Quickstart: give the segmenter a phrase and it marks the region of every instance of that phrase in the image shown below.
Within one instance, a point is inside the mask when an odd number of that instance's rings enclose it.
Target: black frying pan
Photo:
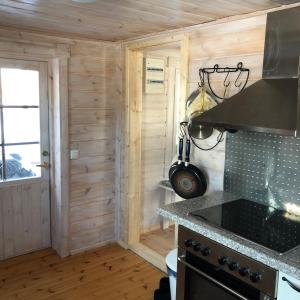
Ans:
[[[169,171],[169,179],[172,186],[175,192],[181,197],[185,199],[193,198],[195,197],[202,196],[205,192],[207,188],[207,184],[206,179],[203,173],[195,166],[189,163],[190,161],[190,141],[188,138],[186,141],[186,152],[185,163],[182,162],[182,158],[183,140],[179,139],[182,144],[179,143],[179,151],[178,161],[172,165]],[[181,148],[181,154],[180,152]]]
[[[181,165],[183,165],[183,138],[180,138],[179,140],[179,144],[178,161],[174,163],[173,163],[169,170],[169,177],[170,179],[173,173],[174,172],[179,168],[180,168]]]

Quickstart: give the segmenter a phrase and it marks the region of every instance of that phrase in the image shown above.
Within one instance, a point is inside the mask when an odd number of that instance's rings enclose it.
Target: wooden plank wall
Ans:
[[[29,184],[25,182],[19,185],[15,184],[10,184],[0,188],[0,260],[19,255],[50,246],[50,216],[48,204],[49,204],[48,195],[49,189],[48,184],[39,181],[29,180]],[[41,200],[37,197],[41,195]]]
[[[231,21],[225,20],[212,25],[206,24],[193,30],[187,30],[183,29],[176,32],[179,33],[188,33],[190,37],[189,60],[189,64],[188,93],[192,92],[197,86],[198,80],[198,69],[202,67],[213,66],[218,63],[221,66],[235,66],[240,61],[251,70],[249,84],[253,83],[261,78],[262,69],[266,18],[266,14]],[[223,189],[223,177],[225,153],[225,144],[224,142],[212,151],[202,151],[193,149],[191,162],[202,168],[208,176],[209,186],[208,192]],[[222,86],[224,78],[216,77],[213,81],[213,85],[218,93],[224,93]],[[140,39],[146,44],[153,39],[168,39],[173,34],[162,34]],[[212,137],[200,145],[204,147],[209,146],[214,144],[216,140],[216,134]],[[120,211],[122,215],[126,210],[125,203],[121,197]],[[120,238],[126,241],[127,232],[120,232]],[[145,116],[145,118],[153,119],[157,116]],[[234,90],[229,90],[228,95],[234,93]],[[132,42],[137,43],[139,39]]]
[[[262,69],[266,19],[266,15],[255,17],[207,27],[191,33],[190,40],[189,88],[189,92],[196,88],[199,79],[198,72],[199,68],[214,66],[216,64],[223,66],[236,66],[238,62],[243,62],[244,66],[250,69],[249,85],[253,83],[261,78]],[[193,150],[192,162],[196,164],[204,170],[208,176],[209,184],[208,191],[223,190],[223,179],[225,152],[225,141],[217,146],[214,150],[210,151]],[[224,86],[223,88],[224,75],[212,77],[213,86],[220,96],[224,94]],[[209,147],[215,143],[218,133],[217,131],[213,136],[200,144],[204,147]],[[237,92],[237,89],[230,88],[225,95],[229,96]],[[232,76],[231,80],[236,80]]]
[[[71,251],[77,251],[81,249],[103,244],[105,241],[115,240],[115,199],[114,195],[115,185],[115,124],[115,85],[114,81],[115,71],[115,48],[110,45],[99,44],[92,47],[87,43],[76,43],[71,48],[71,54],[69,70],[70,132],[70,148],[79,150],[79,159],[70,161],[70,190],[71,194],[70,205]]]
[[[160,56],[165,62],[165,92],[161,94],[151,94],[143,93],[142,114],[142,183],[141,194],[142,200],[141,221],[141,232],[147,232],[155,229],[159,224],[159,217],[155,211],[159,204],[162,197],[163,191],[158,185],[159,181],[164,179],[165,160],[167,139],[167,126],[168,98],[167,92],[168,82],[168,72],[167,57]],[[153,55],[146,55],[146,57],[153,57]]]
[[[69,68],[70,81],[69,85],[70,101],[70,147],[80,151],[80,159],[71,162],[70,199],[71,249],[74,253],[83,248],[101,244],[115,238],[115,160],[115,112],[114,101],[123,109],[122,102],[118,102],[118,92],[122,92],[113,84],[115,65],[114,57],[116,49],[115,44],[78,41],[44,36],[38,45],[34,42],[37,38],[15,31],[6,30],[0,32],[0,36],[5,33],[5,40],[10,42],[5,44],[13,51],[21,41],[30,46],[32,53],[39,51],[39,47],[65,43],[71,46],[71,56]],[[194,31],[190,31],[190,45],[189,88],[190,92],[196,85],[198,68],[215,64],[226,65],[233,65],[242,60],[247,68],[251,68],[251,83],[261,77],[266,15],[255,17],[212,25],[206,25]],[[210,177],[210,190],[222,189],[222,176],[224,160],[224,145],[214,151],[197,153],[195,160],[206,170]],[[125,229],[119,233],[121,239],[126,240],[126,218],[124,219],[126,204],[122,203],[123,195],[118,205],[119,215],[118,227]],[[125,75],[120,64],[118,74],[119,78]],[[220,77],[215,84],[220,85]],[[155,115],[144,118],[154,118]]]
[[[174,90],[176,59],[179,55],[179,48],[171,48],[167,49],[145,51],[145,57],[158,58],[165,60],[165,92],[161,94],[151,94],[143,93],[142,114],[142,187],[141,192],[142,198],[141,223],[141,232],[148,232],[156,229],[160,227],[160,219],[156,211],[158,207],[164,203],[165,191],[158,186],[160,180],[167,179],[168,170],[173,157],[173,146],[170,151],[170,144],[173,145],[173,124],[175,116],[174,105]]]
[[[69,71],[69,125],[70,149],[79,149],[79,159],[70,161],[70,212],[69,216],[70,228],[70,249],[71,253],[77,252],[87,248],[94,247],[115,239],[115,133],[116,127],[115,114],[117,91],[115,84],[116,67],[115,58],[117,54],[118,45],[113,43],[67,39],[4,28],[0,28],[0,49],[9,50],[12,55],[22,56],[22,52],[27,53],[32,53],[32,59],[46,50],[51,54],[59,47],[66,45],[70,48]]]

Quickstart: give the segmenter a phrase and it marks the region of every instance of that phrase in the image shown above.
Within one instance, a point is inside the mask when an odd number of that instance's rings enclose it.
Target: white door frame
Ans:
[[[36,47],[31,44],[20,42],[10,42],[0,41],[1,47],[0,54],[0,58],[16,59],[38,61],[42,61],[48,63],[48,85],[49,107],[49,111],[50,153],[51,157],[50,162],[51,166],[50,171],[50,191],[51,213],[51,231],[52,247],[62,257],[70,255],[69,230],[69,141],[68,118],[68,59],[70,56],[70,49],[68,45],[62,44],[57,44],[53,47],[37,45]]]

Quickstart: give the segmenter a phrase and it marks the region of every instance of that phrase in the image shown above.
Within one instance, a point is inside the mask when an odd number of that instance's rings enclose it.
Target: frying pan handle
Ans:
[[[182,164],[181,163],[183,159],[183,140],[181,137],[179,140],[179,147],[178,160],[178,164]]]
[[[185,160],[185,164],[187,167],[190,161],[190,147],[191,149],[190,141],[188,138],[186,141],[186,151]]]

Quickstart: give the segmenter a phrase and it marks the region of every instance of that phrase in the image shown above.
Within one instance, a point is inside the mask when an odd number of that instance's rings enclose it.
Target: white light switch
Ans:
[[[75,160],[79,158],[79,150],[75,149],[74,149],[70,151],[70,158],[71,160]]]

